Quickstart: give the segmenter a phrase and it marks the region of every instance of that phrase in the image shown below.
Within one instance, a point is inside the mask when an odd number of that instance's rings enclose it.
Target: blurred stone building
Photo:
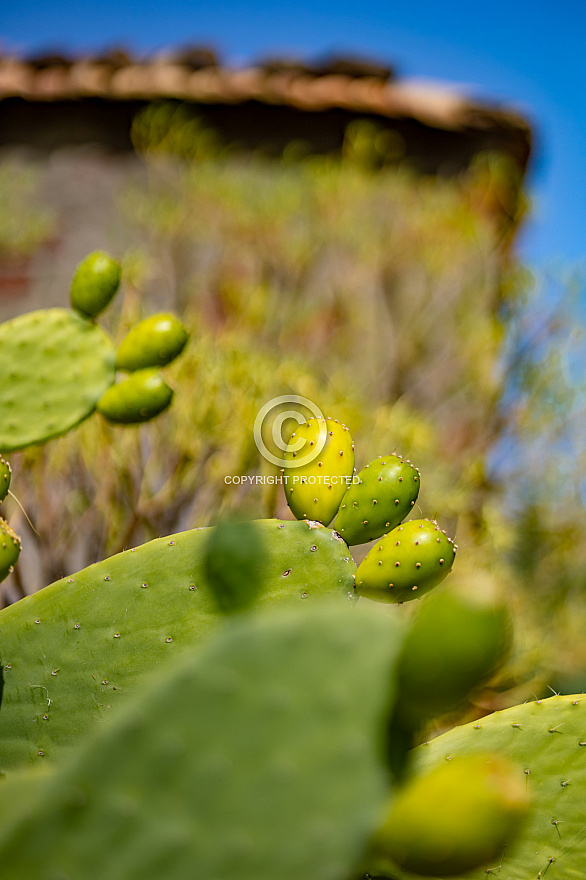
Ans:
[[[171,307],[188,316],[195,328],[190,349],[192,375],[167,421],[152,427],[149,461],[157,473],[152,486],[177,485],[173,504],[142,506],[136,517],[123,496],[114,498],[128,543],[210,521],[225,500],[235,510],[249,499],[226,495],[223,475],[259,467],[250,428],[260,407],[285,387],[347,412],[366,460],[400,443],[429,475],[421,509],[441,512],[448,529],[459,523],[459,536],[484,534],[483,503],[490,491],[482,462],[504,429],[501,416],[503,303],[512,301],[512,242],[523,213],[523,182],[532,147],[529,122],[513,110],[470,98],[442,85],[401,80],[389,67],[351,58],[335,58],[310,64],[273,59],[241,69],[226,68],[209,50],[193,49],[148,59],[134,59],[121,52],[78,58],[59,56],[0,59],[0,321],[33,308],[68,304],[70,280],[76,263],[88,252],[104,247],[125,259],[125,294],[106,317],[116,330],[116,308],[138,313]],[[77,463],[60,470],[50,462],[66,439],[46,446],[44,485],[51,480],[54,517],[63,519],[62,543],[42,546],[44,574],[33,577],[40,584],[112,551],[118,541],[107,503],[94,512],[84,557],[70,558],[70,532],[78,528],[75,504],[62,513],[82,481],[93,499],[96,463],[72,437],[69,453]],[[177,118],[203,151],[198,158],[177,139],[164,157],[152,146],[164,145]],[[138,486],[137,458],[131,450],[125,466]],[[266,498],[266,511],[286,513],[282,499]],[[112,492],[127,484],[116,472],[111,481]],[[24,506],[36,509],[32,487]],[[33,481],[32,465],[21,466]],[[170,455],[169,437],[179,446]]]
[[[414,82],[397,78],[390,67],[361,59],[334,57],[310,64],[275,58],[239,70],[223,66],[211,50],[197,47],[140,60],[118,49],[92,58],[51,54],[27,58],[4,57],[0,59],[0,154],[43,165],[42,201],[49,205],[57,223],[45,240],[18,229],[3,242],[0,227],[0,319],[45,304],[65,302],[71,267],[87,250],[111,245],[105,229],[111,227],[113,198],[136,165],[131,134],[133,119],[152,102],[177,101],[218,134],[224,142],[278,157],[292,145],[303,153],[332,153],[340,150],[350,123],[360,119],[374,124],[387,135],[387,159],[404,163],[424,175],[458,176],[480,154],[504,155],[515,170],[509,192],[500,192],[489,209],[505,215],[515,215],[519,185],[525,173],[531,149],[531,130],[526,120],[509,109],[473,100],[439,84]],[[9,224],[18,222],[19,206],[10,202],[10,193],[3,197]],[[13,238],[20,246],[10,252]]]
[[[196,48],[148,60],[137,60],[118,50],[98,57],[70,58],[51,54],[23,60],[8,58],[0,59],[0,146],[23,145],[49,150],[76,145],[95,144],[112,151],[131,151],[131,121],[144,105],[160,99],[175,99],[189,103],[205,121],[212,126],[228,141],[278,154],[292,141],[303,141],[312,151],[329,152],[340,148],[348,123],[357,118],[370,119],[393,132],[404,156],[423,173],[453,174],[466,167],[478,152],[498,152],[511,157],[521,170],[525,170],[530,150],[530,132],[526,120],[509,110],[468,99],[449,88],[397,79],[390,67],[351,58],[330,58],[312,65],[276,59],[238,70],[221,66],[213,52]]]

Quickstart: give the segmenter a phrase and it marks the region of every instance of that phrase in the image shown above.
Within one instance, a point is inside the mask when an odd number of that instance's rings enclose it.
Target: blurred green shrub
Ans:
[[[31,165],[8,159],[0,164],[0,259],[13,261],[30,256],[41,245],[49,239],[54,229],[55,218],[50,208],[43,204],[40,192],[40,175],[38,169]]]
[[[119,317],[118,338],[150,309],[175,308],[193,333],[185,355],[169,372],[181,392],[172,410],[154,423],[123,433],[93,420],[66,437],[15,457],[15,484],[39,535],[18,524],[37,553],[35,566],[21,562],[18,589],[28,593],[70,571],[148,538],[207,523],[221,515],[287,515],[280,486],[225,483],[227,475],[275,475],[256,450],[252,431],[258,409],[276,395],[291,393],[311,398],[326,414],[348,423],[365,463],[384,450],[397,450],[417,463],[424,477],[417,515],[440,516],[474,567],[487,568],[511,587],[511,603],[520,621],[519,649],[499,687],[526,689],[503,698],[494,692],[490,709],[525,698],[528,678],[542,691],[561,664],[580,665],[583,652],[572,610],[585,604],[586,584],[572,560],[586,530],[581,498],[566,485],[554,509],[542,482],[533,480],[544,460],[535,454],[540,436],[562,437],[570,384],[554,363],[570,316],[558,312],[536,341],[530,327],[535,298],[530,277],[511,252],[512,234],[528,208],[514,171],[498,157],[483,156],[459,179],[419,177],[403,162],[401,145],[367,122],[352,125],[340,156],[304,156],[301,150],[286,151],[281,161],[226,148],[212,131],[177,103],[150,107],[137,118],[132,134],[145,166],[119,196],[117,224],[127,242],[125,303]],[[547,592],[562,571],[564,604]],[[532,553],[527,523],[540,531],[539,552]],[[572,622],[570,639],[560,639],[560,627]],[[537,608],[534,590],[547,599]]]
[[[518,294],[501,251],[494,218],[474,208],[472,193],[479,181],[420,178],[397,162],[373,172],[372,155],[382,156],[380,131],[368,123],[350,127],[342,156],[311,156],[299,161],[275,161],[222,149],[213,134],[179,105],[163,104],[144,110],[135,123],[134,136],[145,157],[145,174],[119,197],[120,220],[129,243],[126,298],[118,336],[153,305],[176,307],[194,334],[175,380],[188,388],[175,412],[125,439],[95,425],[23,456],[23,476],[31,485],[25,504],[40,533],[62,507],[71,512],[58,518],[63,540],[46,542],[43,583],[70,569],[71,534],[88,536],[85,562],[161,532],[208,522],[221,507],[226,514],[250,507],[257,513],[279,510],[279,492],[224,484],[226,474],[259,473],[264,466],[254,446],[252,427],[259,408],[277,394],[300,393],[351,426],[366,461],[388,446],[412,457],[426,474],[426,495],[419,503],[425,513],[441,512],[447,526],[472,537],[483,532],[483,498],[489,488],[481,462],[499,433],[498,401],[505,379],[497,368],[505,330],[498,311],[504,295],[513,302]],[[52,487],[44,501],[37,511],[36,487]],[[84,529],[76,522],[83,512]]]
[[[173,101],[163,101],[150,105],[136,115],[132,123],[131,134],[132,143],[139,153],[151,155],[161,154],[192,161],[217,157],[222,142],[214,130],[204,124],[184,103]]]

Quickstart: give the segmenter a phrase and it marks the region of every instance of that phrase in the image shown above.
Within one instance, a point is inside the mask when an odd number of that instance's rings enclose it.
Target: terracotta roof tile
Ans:
[[[190,80],[190,92],[191,100],[197,101],[202,100],[209,102],[213,101],[229,103],[234,101],[247,100],[251,94],[243,88],[243,82],[233,88],[231,84],[231,72],[224,69],[206,69],[193,74]]]
[[[50,63],[50,59],[34,64],[11,58],[0,59],[0,98],[15,97],[40,100],[66,100],[90,95],[118,100],[133,99],[151,100],[174,97],[195,102],[233,103],[254,100],[269,104],[289,105],[304,110],[319,111],[335,107],[392,118],[411,118],[425,125],[448,130],[469,129],[486,130],[504,128],[515,129],[530,137],[530,129],[526,120],[515,112],[466,98],[452,89],[432,84],[365,75],[353,76],[343,72],[318,75],[285,64],[280,70],[277,65],[236,70],[209,65],[197,68],[195,55],[190,64],[179,62],[180,56],[140,63],[122,64],[123,58],[118,54],[119,67],[104,59],[84,59],[69,63]]]
[[[228,89],[231,96],[235,99],[244,100],[248,100],[252,99],[261,100],[263,96],[266,85],[266,73],[262,70],[258,68],[250,68],[232,72],[230,76]]]
[[[108,93],[112,71],[112,66],[108,64],[82,61],[75,65],[70,72],[72,90],[81,96],[102,96]]]
[[[387,115],[391,103],[389,99],[389,87],[378,79],[370,78],[360,78],[350,82],[348,86],[348,101],[354,108],[360,111],[379,113],[382,115]]]
[[[187,98],[189,95],[189,84],[191,72],[187,67],[176,64],[157,64],[152,66],[151,73],[150,87],[158,96],[165,97]]]
[[[9,59],[0,62],[0,97],[7,97],[18,96],[27,97],[34,92],[35,84],[35,74],[33,69],[27,65]]]
[[[441,128],[458,128],[462,127],[463,115],[468,105],[468,100],[456,92],[429,84],[403,82],[395,86],[390,96],[394,114],[414,117],[425,124]]]
[[[151,79],[151,65],[146,65],[130,64],[114,72],[111,77],[108,90],[109,94],[118,99],[127,98],[144,98],[150,95],[154,97],[160,97],[152,88]]]
[[[34,77],[33,93],[42,99],[52,99],[64,97],[69,97],[75,94],[74,83],[71,73],[72,67],[69,68],[59,65],[40,68]]]

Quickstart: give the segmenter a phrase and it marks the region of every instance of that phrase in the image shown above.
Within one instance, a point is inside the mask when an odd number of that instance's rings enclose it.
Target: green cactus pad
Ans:
[[[457,548],[435,522],[427,520],[410,520],[391,531],[377,542],[360,565],[356,573],[356,590],[361,596],[378,601],[390,603],[399,603],[419,598],[441,582],[451,570]]]
[[[21,549],[21,541],[19,537],[11,527],[7,521],[0,517],[0,582],[4,580],[13,570],[18,560]]]
[[[155,369],[144,369],[137,371],[127,378],[110,387],[97,402],[96,409],[105,418],[109,421],[118,424],[135,424],[147,421],[159,415],[170,405],[173,395],[173,391],[166,383],[162,376]]]
[[[583,878],[586,861],[586,698],[582,695],[570,696],[557,696],[513,707],[452,730],[414,751],[415,769],[422,773],[448,761],[457,761],[461,756],[490,751],[510,759],[519,766],[518,773],[534,803],[531,814],[518,839],[492,863],[464,875],[465,880],[487,880],[487,869],[493,869],[489,875],[517,880],[566,880]]]
[[[71,880],[184,880],[188,877],[239,880],[332,880],[351,876],[387,797],[387,781],[380,752],[381,729],[392,698],[392,671],[401,636],[394,623],[372,610],[326,606],[302,613],[301,609],[242,619],[208,643],[200,653],[188,653],[143,690],[138,699],[86,744],[53,776],[36,785],[34,810],[6,817],[0,828],[0,858],[4,880],[66,877]]]
[[[501,854],[514,838],[527,814],[530,801],[522,776],[515,765],[497,755],[478,754],[458,757],[410,780],[391,803],[383,823],[372,839],[373,860],[379,870],[389,863],[423,876],[452,877],[500,859]]]
[[[218,609],[224,613],[230,613],[244,610],[250,607],[265,587],[265,578],[264,574],[267,550],[257,524],[253,522],[219,523],[209,531],[209,538],[204,549],[204,569],[206,580],[214,596]]]
[[[508,606],[496,596],[488,583],[483,591],[483,577],[477,574],[472,578],[443,585],[424,599],[405,640],[397,670],[398,686],[396,713],[403,725],[417,729],[433,718],[451,711],[458,707],[470,692],[486,682],[507,657],[512,643],[512,621]]]
[[[72,281],[70,296],[71,307],[86,317],[93,318],[102,312],[109,304],[118,290],[121,279],[121,267],[119,262],[103,251],[96,251],[85,257],[78,265]]]
[[[9,462],[8,462],[0,456],[0,504],[7,496],[9,491],[12,471]]]
[[[0,612],[0,657],[4,672],[4,697],[0,714],[0,770],[52,760],[139,690],[144,676],[179,652],[198,643],[218,626],[221,617],[203,571],[204,548],[209,538],[209,529],[197,529],[149,542],[133,550],[129,550],[65,578]],[[342,541],[333,532],[314,523],[259,520],[257,529],[266,547],[265,590],[258,603],[287,602],[309,604],[320,596],[337,595],[345,605],[353,588],[354,563]]]
[[[38,765],[32,768],[21,770],[0,780],[0,824],[5,825],[9,822],[14,829],[35,814],[43,784],[53,773],[53,768],[49,765]]]
[[[344,496],[335,523],[335,528],[349,545],[365,543],[378,538],[401,523],[410,512],[418,496],[420,484],[420,475],[418,469],[398,455],[394,453],[379,458],[365,466],[358,474],[359,482],[351,485]]]
[[[69,309],[51,309],[28,313],[0,325],[0,450],[11,451],[45,441],[68,430],[91,414],[98,400],[114,380],[115,353],[112,343],[104,332]]]
[[[334,518],[354,473],[354,446],[349,430],[335,419],[311,418],[293,432],[284,457],[284,485],[287,502],[296,519],[307,519],[328,525]]]
[[[188,333],[178,319],[172,314],[165,313],[151,316],[143,320],[132,328],[119,346],[116,357],[116,365],[118,369],[125,371],[133,371],[149,367],[161,367],[171,362],[183,351],[188,339]]]

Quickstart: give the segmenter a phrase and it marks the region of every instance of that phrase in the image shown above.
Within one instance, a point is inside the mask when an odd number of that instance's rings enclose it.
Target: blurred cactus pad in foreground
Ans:
[[[539,293],[513,251],[514,235],[527,207],[516,173],[500,156],[480,156],[466,172],[451,178],[421,176],[389,153],[370,122],[352,124],[340,155],[312,156],[293,143],[278,160],[223,144],[211,130],[165,105],[144,111],[133,127],[138,157],[114,158],[88,151],[55,153],[47,162],[16,157],[5,160],[22,175],[29,205],[35,199],[49,246],[31,252],[40,267],[32,282],[30,308],[66,306],[72,271],[81,257],[99,247],[117,254],[122,264],[122,290],[100,322],[118,347],[130,329],[155,313],[174,311],[190,335],[181,357],[166,368],[170,386],[178,390],[171,407],[147,425],[123,428],[92,417],[61,438],[10,455],[14,489],[36,532],[10,497],[4,506],[27,551],[2,589],[5,605],[92,563],[150,539],[214,522],[221,517],[290,517],[280,486],[226,483],[228,476],[275,476],[279,471],[260,457],[252,428],[260,408],[277,395],[301,394],[350,427],[357,446],[356,471],[378,456],[395,452],[417,464],[423,481],[412,517],[436,517],[460,545],[460,565],[485,569],[504,585],[517,620],[518,644],[499,680],[464,712],[478,713],[517,702],[586,669],[586,648],[577,622],[586,605],[584,512],[566,445],[555,457],[542,454],[544,440],[559,441],[575,402],[560,362],[567,325],[563,306],[540,322]],[[1,302],[5,319],[26,310],[23,303]]]

